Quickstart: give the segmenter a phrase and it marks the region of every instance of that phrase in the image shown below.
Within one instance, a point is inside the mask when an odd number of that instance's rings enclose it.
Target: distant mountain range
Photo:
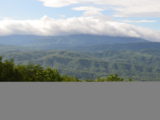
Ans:
[[[1,36],[0,39],[0,45],[9,45],[21,47],[29,47],[45,49],[62,49],[75,48],[79,48],[93,46],[102,46],[107,44],[109,45],[114,44],[139,43],[150,42],[148,41],[140,38],[128,37],[118,37],[94,35],[82,35],[78,34],[80,35],[75,35],[57,36],[42,36],[24,35],[19,35]]]
[[[131,37],[114,37],[110,36],[88,35],[79,35],[57,36],[49,36],[47,37],[43,36],[21,35],[13,35],[9,36],[0,36],[0,56],[3,56],[4,59],[9,59],[13,58],[17,64],[26,64],[30,63],[34,64],[38,64],[44,67],[51,67],[55,68],[63,74],[74,76],[81,79],[94,79],[98,77],[106,76],[112,74],[117,74],[125,78],[132,78],[139,81],[151,81],[153,78],[153,81],[160,81],[160,43],[152,42],[148,41],[144,39]]]

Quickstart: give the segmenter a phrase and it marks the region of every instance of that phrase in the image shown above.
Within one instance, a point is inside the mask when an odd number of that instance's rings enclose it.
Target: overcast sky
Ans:
[[[127,36],[140,37],[156,41],[160,41],[160,0],[0,0],[0,35],[21,34],[47,35],[75,34],[80,33],[97,34],[119,36]]]

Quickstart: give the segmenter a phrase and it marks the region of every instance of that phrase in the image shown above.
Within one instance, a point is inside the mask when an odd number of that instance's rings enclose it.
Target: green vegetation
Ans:
[[[123,81],[132,81],[132,79],[125,80],[122,78],[121,78],[116,74],[112,75],[107,76],[109,77],[102,77],[95,80],[97,82],[99,82],[112,81],[118,82]]]
[[[50,36],[43,36],[22,35],[0,36],[0,55],[5,60],[1,60],[7,64],[11,64],[15,71],[13,72],[21,75],[23,77],[19,77],[19,80],[26,81],[35,81],[38,79],[42,81],[86,81],[90,82],[95,81],[110,81],[110,79],[116,81],[121,81],[122,79],[117,76],[119,76],[125,79],[131,78],[136,81],[160,81],[160,43],[156,42],[150,42],[146,40],[140,38],[128,37],[121,37],[119,36],[115,37],[111,36],[95,35],[88,35],[76,34],[78,35]],[[3,61],[8,59],[14,59],[15,63],[16,64],[5,61]],[[11,68],[4,67],[2,71],[11,71]],[[53,74],[59,74],[59,77],[53,79]],[[8,75],[8,73],[4,73],[3,75]],[[28,75],[31,78],[27,78]],[[15,79],[15,77],[11,78]]]
[[[127,78],[131,78],[137,81],[160,81],[160,50],[153,50],[149,49],[147,50],[132,51],[130,50],[118,50],[96,51],[92,52],[66,51],[30,51],[26,52],[20,51],[10,52],[6,52],[0,55],[2,55],[4,59],[14,59],[16,64],[19,65],[36,64],[40,65],[45,68],[49,67],[52,68],[56,69],[62,74],[76,77],[77,78],[82,80],[89,79],[95,79],[99,77],[107,76],[111,74],[116,74],[126,79]]]
[[[57,70],[50,68],[44,68],[39,65],[32,65],[34,64],[26,65],[15,65],[13,61],[14,60],[2,60],[2,57],[0,57],[0,82],[99,82],[116,81],[125,81],[125,80],[121,78],[117,75],[111,75],[107,77],[99,78],[95,80],[80,80],[74,77],[72,77],[65,75],[61,75]]]
[[[149,42],[145,43],[134,43],[106,45],[101,45],[86,47],[77,47],[76,49],[56,50],[55,49],[49,50],[27,48],[23,48],[14,46],[8,46],[0,45],[0,56],[3,56],[4,59],[14,59],[16,66],[29,65],[40,65],[44,69],[51,68],[49,69],[54,69],[58,70],[61,75],[68,75],[83,81],[85,80],[90,81],[96,80],[98,78],[102,78],[114,74],[120,76],[125,79],[130,78],[136,81],[160,81],[160,43],[154,43]]]

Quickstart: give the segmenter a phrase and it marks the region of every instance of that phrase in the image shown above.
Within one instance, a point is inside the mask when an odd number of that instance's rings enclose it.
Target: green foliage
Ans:
[[[103,82],[110,81],[108,82],[116,81],[114,82],[124,81],[124,79],[119,77],[116,73],[115,75],[110,75],[107,77],[103,77],[96,79],[96,82]]]
[[[56,69],[62,74],[68,75],[70,76],[74,76],[80,79],[96,79],[97,77],[106,76],[112,74],[117,74],[122,77],[125,78],[131,78],[138,81],[152,81],[150,80],[159,81],[160,79],[160,50],[148,50],[132,51],[126,50],[116,51],[112,50],[108,50],[106,51],[101,51],[86,53],[88,52],[82,52],[60,51],[41,51],[23,52],[7,53],[4,55],[6,59],[14,58],[16,64],[26,64],[30,63],[34,64],[38,64],[46,68],[46,67],[50,67]]]
[[[7,60],[3,61],[1,56],[0,59],[0,81],[3,82],[82,82],[84,81],[80,80],[77,78],[65,75],[61,75],[57,70],[50,68],[44,68],[39,65],[35,65],[31,64],[27,65],[15,65],[14,61],[12,60]],[[106,78],[102,78],[95,80],[91,80],[94,82],[99,82],[116,81],[121,81],[125,80],[121,78],[117,75],[111,75]],[[83,82],[90,82],[92,81],[87,80]]]
[[[63,78],[63,82],[83,82],[78,79],[77,78],[65,75],[61,78]]]
[[[134,81],[131,79],[126,80],[122,78],[121,78],[116,74],[112,74],[114,75],[110,75],[106,77],[103,77],[96,79],[96,82],[119,82],[126,81],[124,82],[129,81]]]
[[[2,47],[0,45],[0,56],[3,56],[4,59],[9,59],[14,58],[16,64],[20,64],[17,66],[20,67],[23,63],[23,65],[34,64],[32,65],[38,64],[45,68],[50,67],[58,70],[60,74],[71,76],[73,76],[79,79],[84,80],[88,79],[89,81],[100,77],[105,76],[112,74],[116,74],[124,78],[131,78],[137,81],[160,81],[160,49],[159,44],[155,43],[138,43],[134,44],[120,44],[104,46],[95,47],[93,50],[88,47],[89,51],[57,50],[41,50],[39,51],[27,49],[23,50],[17,50],[16,48]],[[13,67],[7,68],[8,66],[6,65],[7,70],[11,72]],[[4,67],[3,71],[6,71]],[[47,79],[51,82],[52,80]],[[22,66],[21,70],[24,67]],[[40,70],[40,73],[43,75]],[[16,67],[13,69],[17,69]],[[33,81],[35,80],[30,80]]]
[[[48,82],[50,81],[54,81],[59,82],[63,81],[64,78],[61,76],[57,70],[49,68],[45,69],[42,67],[38,65],[31,65],[33,64],[27,65],[15,65],[13,61],[14,60],[7,61],[9,60],[4,60],[6,61],[2,62],[2,58],[0,58],[0,81],[23,81],[30,82],[28,81],[35,82],[39,82],[39,81],[43,82],[48,81]]]

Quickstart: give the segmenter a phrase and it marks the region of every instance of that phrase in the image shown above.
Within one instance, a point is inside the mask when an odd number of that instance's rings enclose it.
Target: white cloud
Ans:
[[[43,2],[45,6],[50,7],[60,7],[67,6],[67,5],[79,3],[78,1],[74,0],[37,0]]]
[[[85,11],[84,14],[86,16],[100,15],[102,15],[102,13],[100,13],[106,9],[90,6],[82,6],[80,7],[76,7],[72,8],[73,10],[80,11]]]
[[[154,23],[159,21],[156,20],[124,20],[121,22],[130,23]]]
[[[108,5],[111,6],[114,11],[116,11],[116,14],[114,16],[122,17],[126,17],[130,16],[139,17],[145,16],[150,17],[160,17],[160,0],[39,0],[39,1],[43,2],[44,5],[48,7],[61,7],[76,4],[87,4],[102,5],[107,7]]]
[[[155,31],[148,29],[131,25],[126,23],[122,23],[105,19],[106,18],[94,17],[78,17],[59,19],[55,19],[44,16],[43,18],[35,20],[23,20],[5,19],[0,21],[0,35],[20,34],[24,34],[41,35],[47,36],[48,35],[54,36],[55,35],[75,34],[92,34],[103,35],[120,36],[124,36],[139,37],[147,39],[154,41],[160,41],[160,32]]]

